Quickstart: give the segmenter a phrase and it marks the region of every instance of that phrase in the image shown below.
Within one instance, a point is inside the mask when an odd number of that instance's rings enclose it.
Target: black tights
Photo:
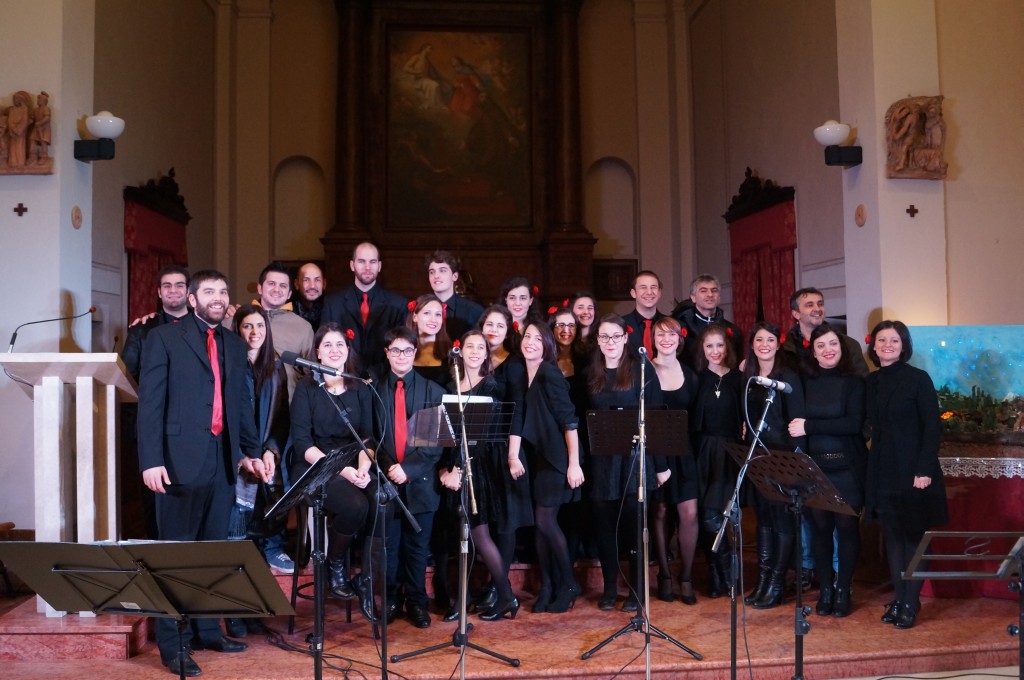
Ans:
[[[909,532],[896,527],[883,526],[883,532],[891,581],[895,590],[895,600],[899,602],[917,607],[920,603],[920,594],[924,580],[903,580],[902,573],[909,565],[924,532],[913,531]]]
[[[831,580],[833,557],[833,531],[838,534],[838,573],[836,581],[839,588],[848,589],[852,583],[853,573],[858,558],[860,538],[859,533],[859,517],[820,510],[812,509],[810,517],[813,531],[813,543],[815,559],[823,589]]]
[[[500,551],[492,538],[487,524],[480,524],[471,529],[476,554],[485,565],[497,590],[500,602],[506,602],[512,600],[512,593],[508,577],[508,572],[504,565]]]
[[[542,587],[550,583],[554,592],[568,589],[574,582],[573,570],[569,555],[567,542],[558,522],[559,507],[535,506],[534,513],[537,554],[541,572]]]

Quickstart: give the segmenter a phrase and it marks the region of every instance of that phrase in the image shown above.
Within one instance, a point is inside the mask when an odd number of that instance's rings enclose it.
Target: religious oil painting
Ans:
[[[530,65],[529,36],[521,31],[492,31],[393,30],[388,33],[387,208],[389,226],[416,228],[436,226],[457,227],[522,227],[530,222]]]

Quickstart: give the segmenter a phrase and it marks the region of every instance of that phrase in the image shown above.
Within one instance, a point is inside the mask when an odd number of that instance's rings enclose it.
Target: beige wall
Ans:
[[[936,0],[940,76],[947,132],[946,157],[950,164],[946,186],[946,230],[948,242],[948,279],[949,319],[952,324],[1024,324],[1024,306],[1015,301],[1024,286],[1024,269],[1021,265],[1024,241],[1021,217],[1024,212],[1024,81],[1021,76],[1024,59],[1024,4],[1016,0],[987,0],[978,3],[960,0]]]

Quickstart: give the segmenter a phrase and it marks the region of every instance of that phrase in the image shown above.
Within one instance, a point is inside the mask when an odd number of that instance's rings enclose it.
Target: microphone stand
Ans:
[[[382,598],[382,607],[375,617],[378,621],[372,621],[374,637],[378,637],[378,625],[380,626],[381,652],[381,679],[388,680],[387,633],[387,521],[386,512],[380,512],[380,507],[393,500],[397,503],[415,532],[419,533],[421,528],[389,479],[385,476],[376,459],[366,448],[362,438],[356,431],[346,413],[331,396],[319,371],[314,371],[314,378],[329,397],[329,401],[337,411],[343,423],[359,446],[359,451],[367,456],[370,461],[377,483],[378,519],[381,523],[380,539],[382,544],[381,561],[379,567]],[[376,612],[376,604],[374,600],[373,571],[371,563],[370,574],[370,612]],[[316,600],[322,616],[323,598],[322,593]],[[318,518],[316,530],[323,531],[322,524]],[[319,645],[323,644],[323,630],[321,626]],[[321,557],[319,565],[321,569],[324,556]],[[368,564],[372,559],[372,552],[368,560]]]
[[[468,497],[470,509],[474,516],[478,513],[473,483],[471,458],[468,447],[465,412],[458,358],[460,353],[457,347],[452,349],[457,399],[460,416],[460,444],[463,466],[463,480],[460,488],[459,519],[460,552],[459,557],[459,588],[458,592],[459,612],[458,625],[450,643],[442,643],[399,655],[392,656],[390,661],[395,662],[453,646],[460,649],[459,666],[460,680],[465,680],[465,648],[471,648],[516,667],[520,666],[520,660],[508,657],[469,641],[468,636],[474,625],[467,622],[468,580],[468,570],[469,566],[468,549],[470,530],[466,504]]]
[[[739,501],[739,494],[750,461],[758,444],[761,444],[760,435],[766,427],[766,416],[776,397],[775,387],[767,387],[768,393],[759,423],[752,433],[753,437],[745,459],[738,474],[733,494],[722,512],[722,521],[712,546],[712,553],[717,555],[727,527],[732,526],[732,537],[730,549],[730,609],[731,613],[730,630],[730,680],[737,680],[737,598],[738,569],[740,562],[739,540],[742,517]]]

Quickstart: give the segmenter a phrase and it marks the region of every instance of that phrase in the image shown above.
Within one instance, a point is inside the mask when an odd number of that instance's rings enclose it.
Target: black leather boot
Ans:
[[[337,597],[343,600],[350,600],[357,595],[348,577],[346,566],[346,558],[353,536],[331,531],[328,539],[327,562],[330,586],[331,592]]]
[[[832,614],[836,617],[845,617],[849,615],[851,610],[851,588],[848,586],[842,586],[835,589],[833,609]]]
[[[751,604],[763,597],[771,577],[775,551],[775,533],[772,528],[759,525],[757,531],[758,563],[758,578],[753,589],[744,599],[745,604]]]
[[[832,576],[832,572],[829,570],[821,572],[821,577],[819,597],[815,610],[818,615],[827,616],[833,614],[834,604],[834,589]]]

